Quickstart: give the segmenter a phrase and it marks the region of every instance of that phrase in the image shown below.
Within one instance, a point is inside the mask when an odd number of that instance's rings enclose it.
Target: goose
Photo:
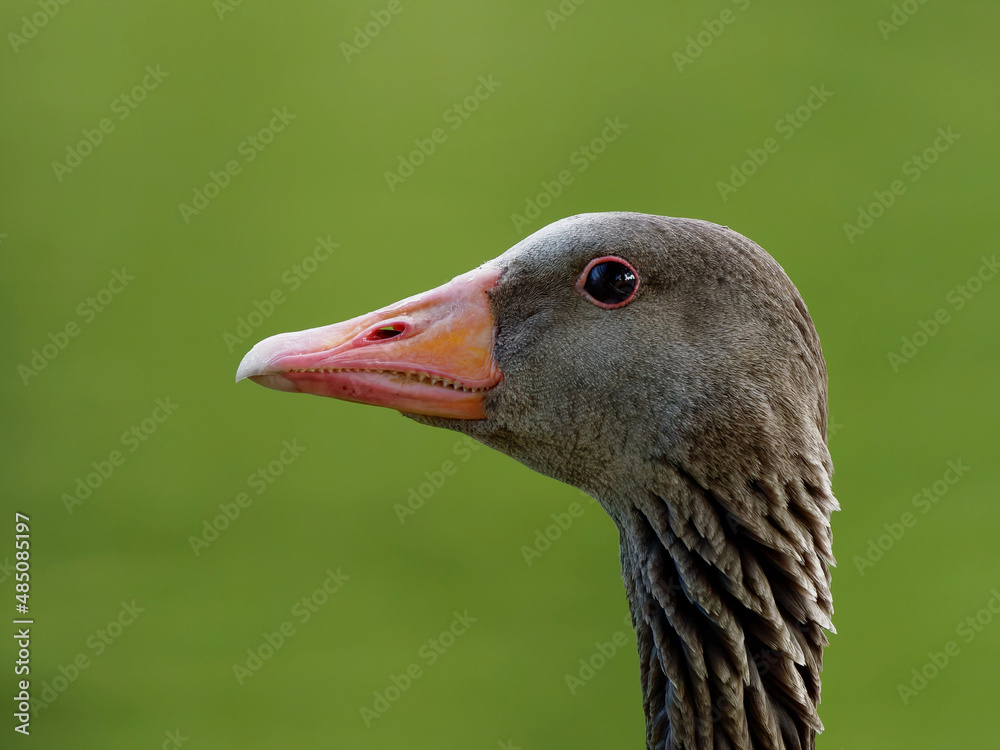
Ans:
[[[268,337],[246,354],[236,374],[270,388],[393,408],[418,422],[463,433],[548,476],[577,487],[599,501],[619,530],[621,572],[638,649],[647,749],[811,749],[823,727],[817,714],[826,631],[833,633],[830,567],[834,564],[830,515],[840,507],[831,490],[832,464],[826,443],[828,378],[819,339],[803,299],[778,263],[757,244],[725,226],[698,220],[619,212],[573,215],[542,228],[496,258],[434,289],[342,323]]]

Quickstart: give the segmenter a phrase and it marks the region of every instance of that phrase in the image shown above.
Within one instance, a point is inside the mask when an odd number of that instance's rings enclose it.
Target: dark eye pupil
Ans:
[[[588,274],[584,288],[596,301],[607,304],[615,304],[625,301],[632,293],[636,285],[636,278],[631,269],[621,263],[610,261],[595,264]]]

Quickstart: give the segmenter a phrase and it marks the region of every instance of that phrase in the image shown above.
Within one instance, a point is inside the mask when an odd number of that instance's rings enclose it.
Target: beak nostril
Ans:
[[[403,322],[397,322],[392,324],[381,326],[371,331],[365,336],[365,340],[371,342],[376,342],[392,338],[402,334],[406,327]]]

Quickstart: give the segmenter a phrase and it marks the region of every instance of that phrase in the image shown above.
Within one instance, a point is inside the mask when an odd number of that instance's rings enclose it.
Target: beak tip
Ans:
[[[254,352],[252,349],[242,359],[236,373],[235,380],[236,383],[259,374],[260,369],[255,361]]]
[[[288,392],[298,392],[298,389],[291,380],[278,372],[270,371],[271,360],[270,353],[263,350],[260,342],[249,351],[243,358],[236,372],[235,380],[236,384],[245,379],[249,379],[260,385],[277,390]]]

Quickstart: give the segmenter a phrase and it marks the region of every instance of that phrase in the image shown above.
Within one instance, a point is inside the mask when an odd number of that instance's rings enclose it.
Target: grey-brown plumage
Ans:
[[[497,260],[505,269],[489,298],[496,329],[493,354],[505,378],[484,399],[485,420],[465,420],[415,416],[418,421],[464,432],[542,473],[584,489],[601,503],[619,528],[622,573],[638,643],[648,749],[812,748],[821,724],[817,714],[825,630],[832,630],[830,513],[839,508],[830,488],[832,466],[826,445],[826,372],[819,341],[803,301],[778,264],[756,244],[727,228],[705,222],[628,213],[585,214],[556,222],[521,242]],[[573,289],[589,260],[606,255],[622,257],[636,269],[641,281],[633,302],[616,310],[600,309]]]

